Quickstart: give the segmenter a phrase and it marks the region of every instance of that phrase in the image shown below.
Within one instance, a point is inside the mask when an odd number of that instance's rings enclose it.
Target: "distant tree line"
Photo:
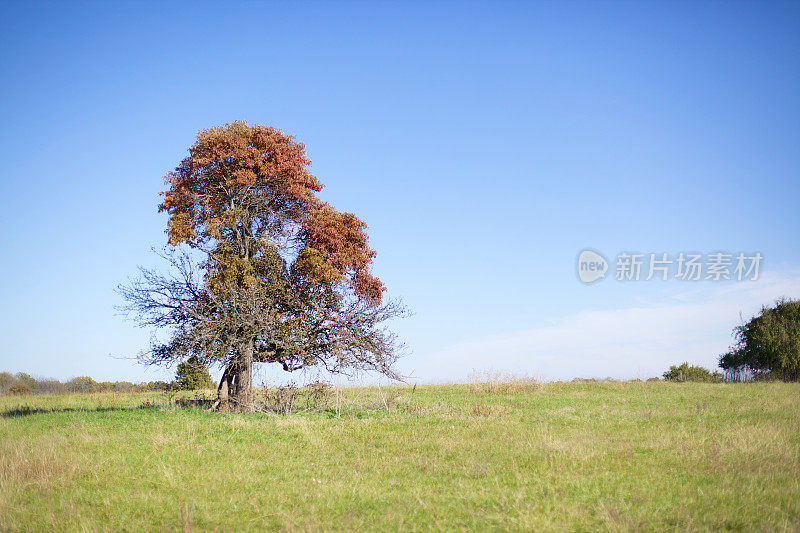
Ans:
[[[136,383],[125,381],[107,382],[98,382],[87,376],[79,376],[65,382],[53,379],[35,378],[26,373],[18,373],[14,374],[7,372],[0,372],[0,395],[51,394],[113,392],[122,393],[208,389],[214,389],[215,385],[206,367],[194,357],[178,365],[174,382],[154,381]]]
[[[0,372],[0,394],[12,395],[33,394],[57,394],[80,393],[109,392],[118,392],[122,393],[154,391],[165,391],[171,388],[173,384],[163,381],[156,381],[136,383],[126,381],[108,382],[99,382],[88,376],[80,376],[64,382],[52,379],[35,378],[26,373],[18,373]]]

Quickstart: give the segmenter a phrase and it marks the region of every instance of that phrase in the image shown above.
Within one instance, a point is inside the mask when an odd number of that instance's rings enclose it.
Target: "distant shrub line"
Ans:
[[[102,392],[116,392],[120,393],[209,389],[214,389],[215,385],[206,366],[201,363],[196,357],[191,357],[178,365],[175,380],[171,383],[163,381],[154,381],[138,383],[124,381],[110,382],[98,382],[87,376],[79,376],[65,382],[52,379],[35,378],[26,373],[20,373],[12,374],[8,372],[0,372],[0,395],[91,393]]]
[[[66,382],[52,379],[35,378],[26,373],[20,373],[12,374],[8,372],[0,372],[0,394],[7,395],[38,394],[59,394],[82,393],[109,392],[127,393],[134,392],[164,391],[177,390],[176,384],[163,381],[154,381],[138,383],[124,381],[110,382],[98,382],[87,376],[76,377]]]

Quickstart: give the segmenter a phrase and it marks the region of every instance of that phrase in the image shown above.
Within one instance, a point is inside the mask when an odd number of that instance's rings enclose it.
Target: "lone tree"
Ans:
[[[791,300],[783,298],[777,301],[774,307],[762,307],[761,313],[733,330],[737,342],[731,349],[720,357],[719,365],[726,373],[729,379],[736,380],[759,378],[776,379],[787,381],[800,381],[800,300]]]
[[[375,253],[368,245],[365,223],[353,214],[339,212],[316,196],[323,184],[309,171],[304,145],[277,129],[237,122],[200,132],[188,155],[165,179],[168,186],[159,209],[169,215],[167,252],[162,255],[173,267],[168,275],[141,268],[141,278],[120,290],[128,302],[127,309],[144,326],[170,327],[173,333],[168,343],[155,342],[144,360],[151,364],[170,363],[193,356],[206,365],[219,364],[224,370],[218,389],[220,409],[253,410],[252,363],[276,363],[289,372],[318,364],[336,373],[371,369],[398,379],[392,367],[401,347],[383,322],[404,313],[398,302],[383,302],[384,284],[369,272]],[[187,246],[190,252],[174,250],[180,245]]]
[[[176,373],[175,386],[178,390],[187,390],[210,389],[215,387],[207,368],[196,356],[192,356],[185,361],[178,364]]]

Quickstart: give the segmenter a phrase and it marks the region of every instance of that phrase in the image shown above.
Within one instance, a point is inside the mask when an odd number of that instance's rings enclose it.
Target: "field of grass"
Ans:
[[[679,384],[659,382],[538,384],[524,382],[442,386],[342,389],[328,399],[328,408],[292,414],[222,414],[171,405],[157,394],[0,397],[0,530],[128,530],[413,530],[432,529],[507,530],[571,529],[646,530],[679,529],[800,530],[800,384]]]

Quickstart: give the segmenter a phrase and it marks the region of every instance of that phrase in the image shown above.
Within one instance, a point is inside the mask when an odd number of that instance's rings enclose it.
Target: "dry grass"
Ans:
[[[470,386],[473,392],[477,393],[500,394],[533,392],[541,390],[544,385],[539,378],[522,375],[504,371],[485,371],[483,372],[473,372],[470,376]]]

